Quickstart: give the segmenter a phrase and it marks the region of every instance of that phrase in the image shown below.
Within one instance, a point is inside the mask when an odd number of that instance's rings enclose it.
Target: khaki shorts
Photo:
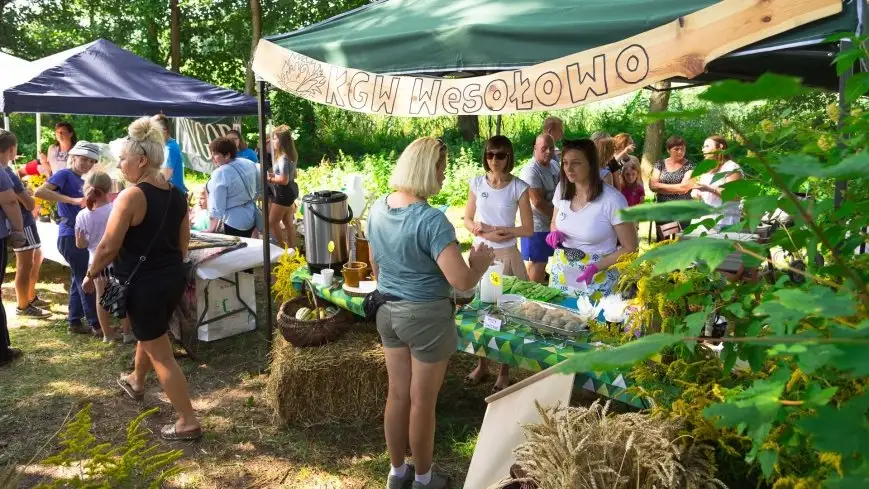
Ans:
[[[422,302],[402,301],[388,302],[379,308],[376,317],[377,328],[385,348],[409,348],[413,357],[417,360],[426,363],[436,363],[447,359],[457,350],[458,342],[455,320],[455,308],[450,300],[444,299],[432,302]]]
[[[503,275],[516,277],[521,280],[527,281],[528,279],[527,271],[519,249],[515,246],[504,248],[494,249],[495,260],[501,261],[504,264]]]

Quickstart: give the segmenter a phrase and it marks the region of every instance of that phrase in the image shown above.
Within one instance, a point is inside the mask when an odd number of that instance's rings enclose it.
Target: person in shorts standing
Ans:
[[[45,318],[51,314],[47,309],[49,303],[37,297],[36,288],[43,258],[41,250],[41,242],[36,225],[36,221],[33,212],[36,206],[34,199],[21,180],[17,172],[12,169],[8,161],[4,158],[0,158],[0,165],[12,183],[14,192],[18,200],[21,211],[24,226],[23,230],[26,240],[22,246],[13,248],[16,258],[15,286],[17,303],[16,313],[18,317]],[[17,152],[17,146],[13,152]]]
[[[26,242],[23,230],[23,219],[18,198],[14,192],[12,182],[5,171],[0,171],[0,284],[4,278],[8,260],[7,243],[14,248],[22,247]],[[21,351],[11,347],[11,341],[8,331],[7,316],[0,297],[0,366],[6,365],[18,358],[22,355]],[[0,160],[7,162],[13,160],[17,153],[17,139],[13,133],[0,129]]]
[[[546,264],[555,251],[546,242],[546,237],[549,231],[553,210],[552,199],[559,180],[560,171],[558,162],[553,159],[554,140],[549,134],[539,134],[535,141],[533,157],[522,170],[520,178],[528,184],[533,217],[533,223],[534,235],[521,239],[521,250],[522,258],[526,263],[527,273],[530,280],[539,283],[546,283]]]
[[[274,201],[270,204],[269,215],[269,227],[279,246],[289,248],[296,248],[296,231],[294,223],[295,204],[299,191],[295,181],[298,155],[290,128],[284,124],[274,130],[272,134],[272,140],[273,153],[276,157],[272,169],[268,174],[268,180],[271,185],[271,190]],[[283,223],[284,230],[280,229]]]
[[[455,307],[451,300],[451,287],[460,290],[472,289],[493,261],[492,249],[482,243],[470,251],[468,266],[463,259],[456,238],[455,229],[444,213],[428,204],[427,199],[439,193],[443,184],[447,159],[446,147],[439,139],[419,138],[410,144],[399,158],[390,179],[391,193],[377,200],[372,207],[367,231],[372,269],[377,280],[378,293],[386,301],[376,310],[376,323],[384,348],[389,385],[384,420],[384,430],[391,467],[386,489],[441,489],[447,487],[448,478],[432,469],[437,399],[451,355],[457,350],[458,340],[454,321]],[[408,444],[413,455],[415,467],[404,463]]]
[[[44,200],[57,202],[58,213],[60,217],[57,247],[71,269],[68,322],[70,333],[89,333],[99,337],[103,336],[96,310],[95,295],[83,292],[81,286],[87,271],[89,256],[86,249],[79,249],[75,242],[75,221],[85,202],[83,188],[84,184],[83,175],[90,171],[99,158],[100,152],[98,145],[80,140],[69,152],[70,162],[69,167],[60,169],[50,177],[48,181],[36,190],[36,197]],[[88,327],[81,324],[83,317],[88,321]]]
[[[119,377],[117,383],[130,398],[139,401],[144,397],[146,377],[154,369],[166,396],[178,413],[178,421],[161,427],[160,434],[163,439],[171,441],[192,441],[202,437],[202,429],[193,409],[186,377],[175,359],[168,334],[170,319],[180,303],[187,284],[183,261],[189,245],[190,228],[185,197],[158,173],[164,158],[164,144],[159,125],[146,116],[133,122],[128,129],[129,136],[120,151],[120,169],[127,181],[133,184],[122,191],[114,202],[103,236],[96,249],[83,286],[89,292],[95,291],[95,280],[102,275],[110,264],[117,279],[129,283],[126,294],[126,310],[134,335],[138,341],[133,372]]]

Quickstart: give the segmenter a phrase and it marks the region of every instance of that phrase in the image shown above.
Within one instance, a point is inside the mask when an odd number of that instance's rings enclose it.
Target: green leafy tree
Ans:
[[[649,277],[665,277],[687,270],[702,272],[666,291],[665,301],[690,296],[687,309],[677,309],[663,333],[652,334],[610,350],[577,354],[563,369],[578,372],[633,366],[643,380],[674,378],[672,364],[691,365],[704,360],[705,349],[694,348],[705,323],[715,314],[724,315],[728,324],[719,363],[724,386],[712,383],[714,394],[693,405],[704,417],[693,422],[696,427],[708,422],[723,435],[744,437],[747,442],[743,455],[775,489],[804,487],[869,488],[869,296],[869,258],[852,251],[868,239],[865,230],[869,223],[869,194],[864,183],[869,173],[869,117],[859,110],[845,115],[839,131],[822,104],[829,98],[807,90],[796,79],[766,74],[753,83],[726,81],[715,84],[700,96],[711,108],[667,116],[684,120],[716,114],[714,109],[732,103],[751,104],[766,101],[768,110],[789,107],[752,124],[751,118],[739,122],[719,112],[719,122],[739,144],[733,149],[748,178],[724,185],[724,199],[742,198],[746,217],[734,230],[755,227],[763,214],[781,208],[796,218],[792,229],[779,229],[767,245],[751,245],[726,239],[702,238],[665,244],[639,257],[631,267],[643,267]],[[709,293],[708,280],[719,275],[715,270],[730,254],[739,253],[747,267],[767,261],[769,248],[782,245],[805,257],[805,267],[752,283],[722,281],[716,291]],[[637,206],[624,213],[626,219],[665,222],[709,215],[706,204],[691,202]],[[691,400],[685,393],[697,398],[696,386],[684,378],[657,392],[668,390],[665,412]],[[836,179],[850,182],[842,207],[835,207],[831,190]],[[865,78],[851,81],[847,91],[852,99],[869,91]],[[859,42],[849,60],[869,57]],[[695,174],[712,169],[712,162],[703,162]],[[808,190],[815,199],[806,202],[797,195]],[[788,118],[798,118],[806,124],[795,124]],[[661,352],[660,361],[648,360]],[[648,374],[650,365],[660,373]],[[719,435],[706,434],[710,442]],[[737,361],[745,366],[734,371]],[[707,292],[692,295],[694,289]]]

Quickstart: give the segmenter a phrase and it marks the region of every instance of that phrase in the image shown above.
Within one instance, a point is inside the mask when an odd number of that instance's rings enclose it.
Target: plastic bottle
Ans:
[[[364,209],[366,201],[365,192],[363,186],[363,179],[362,175],[356,174],[348,174],[345,179],[345,193],[348,199],[348,203],[353,213],[354,218],[359,218]]]
[[[488,269],[481,279],[479,284],[480,288],[480,300],[485,303],[497,303],[501,296],[503,291],[502,278],[504,268],[503,263],[499,261],[495,261]]]

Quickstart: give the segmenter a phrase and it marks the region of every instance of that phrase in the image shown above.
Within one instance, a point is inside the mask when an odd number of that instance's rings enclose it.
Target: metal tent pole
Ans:
[[[850,107],[845,98],[845,90],[848,81],[853,74],[853,64],[839,77],[838,103],[839,105],[839,117],[837,123],[837,128],[841,131],[844,126],[844,122],[850,111]],[[847,180],[838,180],[835,182],[834,201],[835,208],[839,208],[843,201],[845,192],[847,191]],[[841,52],[851,48],[851,40],[844,39],[839,42],[839,51]],[[844,150],[845,146],[843,141],[844,135],[840,134],[837,146],[840,152]]]
[[[263,271],[265,294],[265,311],[267,330],[267,340],[271,346],[273,328],[271,274],[271,264],[269,218],[268,214],[269,208],[269,198],[267,172],[265,161],[267,140],[266,131],[266,115],[267,83],[263,80],[258,80],[258,106],[259,140],[261,175],[263,194]]]
[[[37,112],[35,116],[36,134],[36,153],[35,157],[39,160],[39,154],[41,151],[41,114]]]
[[[10,120],[8,115],[6,114],[5,113],[3,117],[4,121],[4,130],[9,131],[10,129]]]

